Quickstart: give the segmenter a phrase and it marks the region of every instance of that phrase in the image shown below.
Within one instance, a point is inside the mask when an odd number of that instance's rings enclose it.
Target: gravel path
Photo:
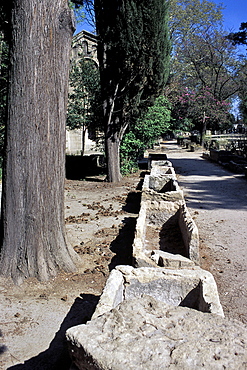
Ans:
[[[64,340],[65,330],[72,326],[84,323],[91,317],[110,270],[117,263],[128,263],[122,249],[123,244],[126,251],[126,239],[131,247],[131,238],[125,236],[134,237],[135,220],[138,215],[137,205],[140,199],[139,184],[139,173],[126,178],[120,183],[115,185],[100,181],[66,181],[65,204],[67,235],[71,244],[81,256],[81,265],[77,273],[69,274],[62,273],[45,284],[30,278],[20,286],[15,286],[11,280],[0,277],[0,291],[1,295],[0,306],[1,317],[0,328],[0,369],[17,370],[69,370],[70,362]],[[247,265],[245,254],[247,239],[247,180],[242,176],[233,174],[201,157],[201,152],[192,153],[180,148],[173,142],[167,142],[162,149],[173,163],[181,187],[184,191],[189,210],[197,225],[200,233],[201,266],[213,273],[217,283],[221,302],[226,316],[233,317],[247,324],[247,296],[245,287],[247,276]]]
[[[218,165],[202,158],[202,151],[190,152],[177,146],[174,142],[166,142],[163,148],[169,159],[173,164],[180,186],[184,191],[186,202],[192,216],[198,226],[200,238],[200,246],[201,266],[211,272],[214,276],[217,283],[221,302],[226,316],[240,320],[246,324],[247,322],[247,293],[246,289],[247,275],[247,262],[246,258],[247,240],[247,179],[242,175],[237,175],[230,172]]]

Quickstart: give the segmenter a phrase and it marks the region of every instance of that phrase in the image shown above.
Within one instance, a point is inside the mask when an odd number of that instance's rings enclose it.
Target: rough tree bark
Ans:
[[[109,135],[109,137],[106,133],[106,154],[108,166],[107,167],[107,177],[109,182],[116,183],[120,181],[122,177],[120,171],[120,146],[121,142],[119,138],[117,133],[116,132],[112,135]]]
[[[1,274],[12,277],[17,284],[27,277],[36,277],[41,280],[46,280],[55,275],[60,270],[71,271],[75,269],[73,253],[67,248],[65,240],[64,213],[65,144],[65,124],[67,97],[69,62],[71,41],[74,28],[70,9],[67,0],[13,0],[11,15],[11,60],[8,103],[6,146],[3,187],[1,231],[2,241],[0,267]]]
[[[118,92],[119,85],[117,83],[114,93],[113,97],[109,96],[105,100],[103,104],[103,109],[105,124],[105,146],[107,162],[107,177],[109,182],[116,183],[120,181],[122,177],[120,171],[120,146],[122,137],[121,136],[121,131],[119,128],[119,121],[121,120],[122,112],[122,108],[118,109],[116,106],[119,101],[116,101]],[[113,110],[117,110],[117,113]]]

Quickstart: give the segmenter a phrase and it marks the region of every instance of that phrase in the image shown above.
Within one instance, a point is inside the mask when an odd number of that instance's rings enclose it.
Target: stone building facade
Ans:
[[[74,36],[72,42],[71,60],[76,61],[82,58],[87,59],[93,60],[96,66],[98,67],[97,50],[97,36],[87,31],[84,30]],[[82,151],[82,139],[83,141],[82,129],[75,130],[66,130],[66,154],[71,155],[80,155]],[[89,138],[88,132],[86,132],[85,139],[85,147],[84,154],[89,154],[94,153],[97,151],[95,142]]]
[[[74,36],[72,42],[72,58],[73,60],[77,60],[81,58],[82,56],[86,59],[88,59],[93,60],[96,64],[98,67],[97,50],[97,36],[87,31],[84,30]]]

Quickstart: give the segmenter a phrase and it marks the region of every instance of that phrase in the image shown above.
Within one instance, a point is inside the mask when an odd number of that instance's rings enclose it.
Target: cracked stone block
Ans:
[[[196,370],[201,369],[210,370],[215,369],[242,370],[246,369],[247,359],[246,345],[247,341],[247,327],[240,322],[214,315],[193,310],[186,307],[176,307],[160,302],[149,296],[143,296],[130,300],[124,301],[115,308],[109,311],[84,325],[75,326],[67,330],[66,335],[71,358],[79,370],[127,370],[185,369]]]
[[[171,269],[152,267],[145,267],[135,268],[131,266],[121,265],[116,267],[111,273],[108,279],[93,316],[94,318],[114,308],[123,300],[131,300],[142,296],[143,294],[151,296],[159,301],[176,306],[186,306],[204,312],[214,313],[223,316],[223,310],[220,303],[216,284],[212,274],[198,267],[194,267],[194,269]]]
[[[151,254],[150,258],[155,262],[157,266],[163,267],[176,269],[185,268],[191,268],[195,267],[195,263],[191,260],[178,254],[173,254],[161,251],[162,250],[155,250],[151,252]]]
[[[151,258],[151,252],[155,250],[161,250],[161,251],[176,255],[178,254],[190,259],[199,265],[199,238],[198,229],[187,208],[184,202],[180,202],[166,201],[157,197],[157,193],[153,193],[153,198],[149,199],[145,196],[142,196],[141,206],[136,225],[135,237],[133,243],[133,257],[135,261],[135,265],[139,267],[153,265]]]

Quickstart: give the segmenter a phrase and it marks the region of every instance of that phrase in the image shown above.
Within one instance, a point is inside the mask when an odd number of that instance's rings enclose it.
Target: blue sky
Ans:
[[[213,2],[217,4],[222,4],[225,8],[223,11],[224,23],[224,27],[227,31],[231,31],[235,32],[239,30],[239,27],[242,22],[247,22],[247,0],[214,0]]]
[[[224,23],[224,27],[227,31],[231,32],[231,31],[235,32],[239,30],[239,27],[242,22],[247,22],[247,0],[214,0],[213,2],[217,4],[222,4],[225,8],[223,11]],[[76,32],[77,33],[84,29],[90,32],[92,32],[92,28],[90,27],[86,24],[81,24],[83,25],[78,26]]]

